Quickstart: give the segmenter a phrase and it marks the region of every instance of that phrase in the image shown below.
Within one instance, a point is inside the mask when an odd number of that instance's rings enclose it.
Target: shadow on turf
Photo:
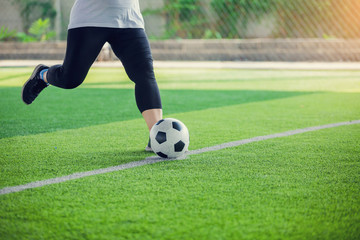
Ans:
[[[141,114],[138,111],[135,102],[133,89],[98,89],[80,88],[72,90],[66,90],[50,87],[43,92],[34,103],[28,106],[21,101],[21,88],[13,88],[0,88],[0,138],[29,135],[68,129],[74,129],[82,127],[141,118]],[[161,93],[164,110],[165,115],[183,112],[187,112],[219,107],[234,105],[292,97],[311,93],[305,92],[259,91],[247,90],[162,90]]]

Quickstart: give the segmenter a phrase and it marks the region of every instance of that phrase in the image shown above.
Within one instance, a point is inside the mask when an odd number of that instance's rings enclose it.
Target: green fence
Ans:
[[[151,41],[154,55],[160,60],[232,60],[265,61],[360,61],[360,0],[139,0],[142,12],[144,16],[146,31]],[[0,41],[66,40],[67,28],[71,7],[75,0],[0,0]],[[37,21],[40,17],[50,21]]]
[[[189,39],[200,38],[204,39],[215,38],[254,38],[258,37],[281,38],[360,38],[360,0],[164,0],[163,5],[159,8],[148,8],[143,11],[145,16],[160,16],[164,19],[163,24],[163,34],[157,37],[168,38],[185,38]]]
[[[148,33],[151,38],[170,39],[180,38],[185,39],[213,39],[256,38],[260,37],[273,38],[342,38],[349,39],[360,38],[360,0],[355,0],[140,0],[140,2],[145,19]],[[18,31],[28,32],[31,24],[39,18],[49,18],[51,22],[51,27],[58,32],[58,39],[65,39],[70,10],[74,0],[2,0],[0,4],[0,25],[10,28],[15,24]]]

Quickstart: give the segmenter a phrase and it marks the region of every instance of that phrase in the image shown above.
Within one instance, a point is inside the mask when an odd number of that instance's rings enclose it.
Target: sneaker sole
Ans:
[[[36,66],[32,74],[29,79],[25,82],[22,88],[21,96],[22,100],[26,105],[30,105],[32,103],[26,103],[24,100],[23,95],[24,89],[28,82],[33,79],[36,75],[36,74],[40,68],[45,67],[46,67],[45,65],[41,64],[40,64]]]
[[[146,152],[153,152],[153,150],[148,146],[146,146],[145,149]]]

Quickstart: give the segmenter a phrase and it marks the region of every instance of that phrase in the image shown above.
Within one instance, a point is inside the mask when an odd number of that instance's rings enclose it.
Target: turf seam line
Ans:
[[[277,138],[290,136],[303,133],[325,129],[348,125],[360,124],[360,120],[353,120],[355,121],[350,121],[330,124],[288,131],[281,133],[272,134],[263,136],[260,136],[242,140],[225,143],[209,147],[189,151],[185,156],[181,158],[171,159],[166,159],[155,156],[148,157],[143,160],[128,163],[106,168],[83,172],[76,173],[65,176],[44,180],[32,182],[27,184],[4,188],[0,190],[0,195],[18,192],[28,189],[36,188],[58,183],[64,182],[89,176],[113,172],[146,165],[166,161],[171,161],[178,160],[186,158],[186,156],[204,153],[242,145],[254,142]]]

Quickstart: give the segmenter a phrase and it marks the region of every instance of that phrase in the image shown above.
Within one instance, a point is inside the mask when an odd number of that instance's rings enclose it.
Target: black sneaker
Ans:
[[[152,152],[153,151],[150,144],[150,137],[149,140],[148,144],[145,148],[145,151],[150,152]]]
[[[40,76],[40,72],[43,70],[49,68],[46,66],[41,64],[37,66],[36,66],[32,74],[28,80],[24,85],[22,89],[22,99],[25,104],[31,104],[39,94],[42,90],[48,86],[48,84],[41,79]]]

